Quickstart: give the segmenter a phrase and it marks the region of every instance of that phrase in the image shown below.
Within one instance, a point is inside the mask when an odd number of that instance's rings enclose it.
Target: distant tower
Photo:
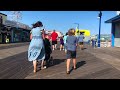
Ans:
[[[120,11],[116,11],[117,15],[120,15]]]
[[[10,11],[8,15],[8,19],[13,21],[20,22],[18,21],[22,19],[22,12],[20,11]]]

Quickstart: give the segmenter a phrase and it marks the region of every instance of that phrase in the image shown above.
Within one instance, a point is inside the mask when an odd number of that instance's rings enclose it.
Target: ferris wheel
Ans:
[[[20,11],[9,11],[8,15],[8,19],[14,21],[19,22],[19,20],[22,20],[22,12]]]

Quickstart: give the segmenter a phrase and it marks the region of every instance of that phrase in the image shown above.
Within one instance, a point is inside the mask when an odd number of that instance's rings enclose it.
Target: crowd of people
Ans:
[[[31,35],[30,36],[31,40],[28,50],[28,60],[33,62],[33,66],[34,68],[33,72],[35,73],[37,72],[37,68],[38,62],[41,62],[41,69],[43,69],[47,68],[49,63],[48,61],[50,58],[52,52],[57,49],[58,39],[58,35],[54,29],[51,35],[51,40],[49,37],[45,32],[43,29],[41,33],[41,30],[43,26],[43,25],[41,21],[39,21],[34,24],[33,23],[33,27],[31,31]],[[77,67],[76,66],[76,56],[77,46],[80,46],[80,48],[82,51],[84,47],[83,46],[84,43],[83,42],[84,36],[81,32],[80,34],[77,38],[75,35],[75,30],[76,29],[72,28],[68,30],[64,36],[61,36],[59,42],[60,40],[60,51],[63,50],[65,51],[66,55],[66,60],[67,58],[66,65],[66,73],[69,74],[70,74],[70,62],[72,58],[73,62],[73,68],[75,71]]]

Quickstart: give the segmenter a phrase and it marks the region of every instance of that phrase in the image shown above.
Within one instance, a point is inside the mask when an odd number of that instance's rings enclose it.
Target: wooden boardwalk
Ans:
[[[22,79],[26,77],[32,70],[32,63],[28,62],[27,59],[27,52],[23,52],[25,53],[16,54],[18,55],[11,56],[7,58],[0,60],[0,79]]]
[[[42,70],[39,69],[39,65],[38,68],[39,71],[35,74],[33,73],[33,69],[32,62],[29,62],[27,59],[27,51],[8,57],[4,58],[5,59],[0,59],[0,79],[119,79],[120,77],[120,57],[119,55],[120,51],[120,47],[119,49],[113,48],[106,48],[94,49],[88,46],[85,47],[87,48],[83,51],[78,48],[77,53],[77,69],[75,70],[72,69],[72,60],[71,63],[71,71],[70,75],[67,75],[66,72],[66,56],[64,52],[65,51],[55,50],[53,51],[52,55],[54,59],[54,65],[49,67],[49,68]],[[11,50],[12,52],[12,47]],[[27,45],[26,47],[28,47]]]
[[[66,64],[65,55],[63,51],[61,51],[57,50],[53,51],[54,62],[56,63],[55,65],[43,70],[38,71],[35,75],[32,71],[25,79],[119,79],[120,77],[120,71],[114,67],[112,65],[105,62],[99,58],[98,58],[92,54],[88,52],[91,52],[95,49],[90,49],[92,48],[87,46],[87,50],[86,48],[84,51],[80,51],[78,48],[77,55],[77,70],[72,70],[72,60],[71,63],[71,71],[70,75],[67,75],[66,72]]]
[[[4,44],[0,44],[0,50],[7,49],[15,47],[21,47],[19,46],[29,45],[29,42],[25,42],[23,43],[12,43]]]

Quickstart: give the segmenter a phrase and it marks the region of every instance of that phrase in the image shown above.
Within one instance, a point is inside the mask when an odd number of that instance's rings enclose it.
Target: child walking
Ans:
[[[64,43],[63,36],[61,36],[60,39],[60,52],[63,48],[64,51]]]
[[[46,68],[47,68],[49,64],[48,60],[50,59],[51,52],[52,54],[51,45],[49,40],[49,36],[47,35],[45,35],[44,43],[45,49],[45,57],[44,62],[45,60],[44,64]]]

